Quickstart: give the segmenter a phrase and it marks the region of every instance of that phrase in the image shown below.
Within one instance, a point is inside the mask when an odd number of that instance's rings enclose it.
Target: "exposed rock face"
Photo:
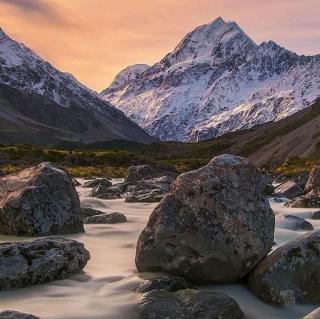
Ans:
[[[138,271],[143,272],[163,271],[186,278],[191,281],[200,283],[231,282],[237,280],[243,276],[259,262],[270,250],[273,244],[274,234],[274,215],[268,202],[263,195],[265,181],[258,170],[246,159],[231,155],[224,155],[213,158],[209,164],[197,170],[180,175],[172,187],[170,192],[155,209],[151,215],[147,225],[139,237],[136,253],[136,263]]]
[[[320,166],[314,166],[310,173],[308,182],[307,183],[305,187],[305,193],[309,193],[312,192],[312,194],[316,195],[320,195]]]
[[[276,188],[275,191],[276,195],[280,197],[285,197],[291,199],[303,195],[303,190],[296,182],[289,180]]]
[[[293,230],[303,230],[307,231],[314,230],[313,225],[304,219],[304,218],[292,215],[287,214],[283,214],[285,215],[278,217],[277,222],[277,227]]]
[[[249,277],[249,285],[251,290],[260,298],[266,302],[279,305],[284,304],[309,303],[320,303],[319,287],[320,269],[320,229],[302,236],[293,241],[282,246],[269,255],[258,264]]]
[[[102,178],[98,178],[93,180],[88,181],[83,184],[83,187],[93,188],[99,186],[101,186],[107,188],[111,186],[112,186],[112,184],[108,179]]]
[[[152,291],[144,295],[141,305],[140,319],[162,319],[166,318],[171,319],[177,318],[190,319],[242,319],[244,316],[239,306],[234,299],[222,293],[206,292],[189,289],[186,289],[175,292],[171,292],[164,290],[158,290]]]
[[[110,224],[123,223],[127,222],[127,219],[125,215],[121,213],[115,212],[116,213],[105,214],[101,214],[93,216],[86,217],[84,220],[84,223],[87,224]]]
[[[295,208],[320,208],[320,197],[316,195],[309,193],[309,194],[295,198],[292,199],[285,204],[285,206]]]
[[[130,192],[126,195],[125,202],[159,202],[170,190],[171,185],[176,179],[175,175],[168,175],[166,176],[157,177],[152,179],[145,179],[138,181],[135,185],[130,188]]]
[[[34,316],[30,314],[23,313],[16,311],[6,310],[1,312],[0,313],[0,319],[41,319],[38,317]]]
[[[83,244],[73,240],[68,239],[48,237],[31,241],[13,242],[8,242],[0,243],[0,290],[7,290],[46,282],[64,278],[71,274],[81,271],[85,266],[90,258],[89,252],[85,249]]]
[[[146,293],[155,290],[162,290],[162,289],[173,292],[184,289],[193,289],[194,287],[187,281],[183,278],[181,277],[173,276],[166,274],[162,274],[160,275],[152,278],[152,277],[143,281],[136,289],[137,292],[142,293]]]
[[[5,177],[0,180],[0,233],[14,235],[32,236],[83,232],[83,226],[81,218],[80,201],[72,180],[67,172],[48,163],[41,164],[24,170],[16,174],[12,174]]]

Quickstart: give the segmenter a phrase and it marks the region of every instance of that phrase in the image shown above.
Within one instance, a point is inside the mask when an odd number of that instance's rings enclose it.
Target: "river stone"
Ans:
[[[85,266],[90,258],[89,252],[85,249],[83,244],[74,240],[55,237],[48,237],[31,241],[11,242],[6,242],[0,243],[0,290],[6,290],[28,286],[65,278],[69,275],[81,271]]]
[[[292,199],[285,204],[285,206],[293,208],[320,208],[320,197],[316,195],[309,193],[309,194]]]
[[[290,199],[303,195],[303,189],[295,182],[291,180],[288,181],[282,184],[275,189],[275,195],[278,197],[284,197]]]
[[[280,247],[270,254],[258,264],[249,277],[249,286],[253,293],[266,302],[271,304],[280,305],[285,304],[314,303],[316,304],[320,302],[319,284],[320,280],[320,230],[310,232]]]
[[[88,188],[93,188],[97,186],[102,186],[106,188],[107,188],[113,185],[112,184],[108,179],[104,178],[96,178],[98,179],[90,180],[88,181],[83,184],[83,187]]]
[[[106,214],[102,214],[94,216],[87,217],[84,219],[84,223],[87,224],[110,224],[123,223],[127,222],[127,219],[125,215],[121,213],[116,212],[114,213]]]
[[[172,292],[165,290],[155,290],[145,294],[143,297],[140,307],[140,319],[211,319],[242,319],[244,316],[239,306],[235,300],[227,295],[222,293],[200,291],[189,289],[184,289],[176,292]]]
[[[317,212],[313,212],[311,218],[316,220],[320,219],[320,211],[315,211]]]
[[[319,308],[315,310],[314,311],[303,318],[304,319],[320,319],[320,308]]]
[[[311,193],[310,192],[315,195],[319,195],[320,193],[320,166],[314,166],[309,175],[309,178],[306,185],[304,190],[306,194],[307,193]]]
[[[103,215],[107,213],[102,212],[102,211],[90,208],[81,208],[82,217],[89,217],[99,215]]]
[[[136,166],[132,166],[130,168],[129,166],[127,178],[126,176],[125,181],[127,183],[135,183],[140,180],[150,178],[160,174],[161,171],[152,166],[148,165],[138,165]]]
[[[95,186],[90,192],[89,195],[91,197],[96,197],[100,195],[108,192],[110,186],[99,185]]]
[[[285,214],[281,216],[277,216],[277,227],[292,230],[302,230],[307,231],[314,230],[313,225],[302,217],[286,214]]]
[[[120,198],[121,194],[121,189],[119,186],[115,185],[106,189],[104,188],[98,191],[95,191],[96,197],[100,199],[115,199]],[[93,195],[94,191],[94,189],[92,192]]]
[[[146,293],[155,290],[159,290],[163,289],[165,290],[174,292],[183,289],[194,288],[190,283],[183,278],[181,277],[176,276],[172,276],[168,274],[160,274],[155,277],[149,276],[151,277],[146,279],[141,283],[140,283],[136,289],[137,292],[142,293]]]
[[[0,179],[0,234],[31,236],[84,232],[81,215],[80,202],[74,185],[72,179],[66,171],[49,163],[43,163],[36,166],[24,170],[16,174],[12,174]]]
[[[165,272],[184,277],[192,282],[203,283],[220,283],[236,281],[249,272],[271,249],[274,241],[274,214],[267,200],[263,195],[265,184],[258,170],[246,159],[231,155],[223,155],[214,158],[209,164],[197,170],[180,175],[172,187],[170,192],[153,211],[147,224],[139,238],[136,251],[136,265],[139,272]]]
[[[30,314],[23,313],[16,311],[9,310],[5,310],[5,311],[0,312],[0,319],[41,319],[38,317],[34,316]]]

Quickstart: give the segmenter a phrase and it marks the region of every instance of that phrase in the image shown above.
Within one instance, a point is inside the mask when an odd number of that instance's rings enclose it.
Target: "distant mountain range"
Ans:
[[[271,41],[257,45],[247,36],[235,22],[226,22],[220,17],[211,23],[198,27],[187,35],[173,51],[153,66],[141,64],[128,67],[119,73],[110,87],[101,92],[102,97],[117,107],[149,133],[163,140],[194,141],[206,140],[229,132],[246,129],[268,122],[281,120],[311,105],[320,95],[320,55],[312,56],[301,56],[282,47]]]
[[[38,56],[25,46],[13,40],[0,29],[0,143],[30,143],[44,145],[58,142],[63,140],[86,143],[110,140],[129,140],[147,143],[157,140],[148,134],[135,123],[126,117],[122,112],[104,100],[96,93],[90,90],[80,83],[71,75],[59,71]]]

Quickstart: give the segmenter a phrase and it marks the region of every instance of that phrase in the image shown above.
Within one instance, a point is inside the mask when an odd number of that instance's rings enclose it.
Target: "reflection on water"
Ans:
[[[137,318],[137,305],[140,297],[132,291],[141,280],[137,274],[134,263],[135,247],[138,236],[145,225],[151,212],[157,204],[141,203],[137,204],[124,202],[120,199],[107,201],[90,198],[86,195],[91,190],[79,188],[80,197],[83,205],[108,212],[122,212],[128,217],[128,223],[113,225],[85,225],[86,233],[69,237],[83,242],[92,255],[84,273],[75,275],[68,279],[12,291],[0,293],[0,309],[12,309],[34,314],[44,319],[133,319]],[[239,303],[243,311],[249,319],[272,319],[277,318],[300,319],[315,308],[310,306],[298,306],[287,308],[275,308],[263,303],[256,298],[241,284],[231,284],[233,285],[213,286],[203,287],[202,289],[225,292],[236,299]],[[271,203],[278,215],[288,212],[305,218],[313,224],[315,228],[320,228],[320,221],[310,220],[312,209],[293,209],[283,208],[283,204]],[[280,245],[298,236],[303,233],[279,228],[276,232],[275,242]],[[0,240],[6,241],[18,239],[16,237],[0,236]]]

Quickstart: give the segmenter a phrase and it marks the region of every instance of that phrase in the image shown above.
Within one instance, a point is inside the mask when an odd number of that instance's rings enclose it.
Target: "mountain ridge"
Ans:
[[[221,17],[208,24],[200,26],[188,33],[172,52],[167,55],[159,62],[140,73],[135,78],[115,87],[113,85],[101,92],[103,98],[112,103],[151,134],[163,140],[199,141],[222,135],[228,132],[249,128],[253,126],[271,121],[277,121],[310,105],[320,96],[320,55],[312,56],[301,56],[278,45],[274,41],[263,42],[259,45],[255,44],[235,22],[225,23]]]

